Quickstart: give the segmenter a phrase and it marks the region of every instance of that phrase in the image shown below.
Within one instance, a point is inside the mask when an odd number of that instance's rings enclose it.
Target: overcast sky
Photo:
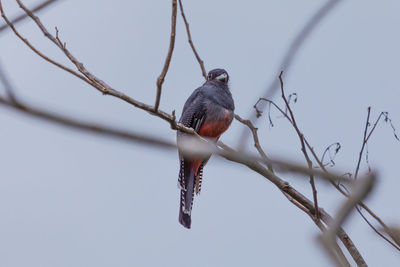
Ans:
[[[195,199],[192,215],[192,230],[186,230],[178,222],[179,191],[177,187],[178,159],[176,151],[166,151],[75,131],[24,116],[0,106],[0,163],[0,266],[8,267],[127,266],[332,266],[316,241],[319,231],[310,218],[288,201],[273,184],[242,166],[213,156],[205,168],[202,194]],[[336,8],[317,28],[301,49],[285,78],[286,91],[298,93],[298,101],[293,107],[300,127],[320,156],[330,143],[341,142],[342,148],[336,159],[335,171],[354,172],[361,144],[368,106],[372,107],[371,117],[374,121],[381,111],[388,111],[396,127],[400,129],[399,91],[400,75],[399,0],[354,0],[341,2]],[[61,1],[39,15],[50,31],[56,26],[71,52],[92,72],[117,89],[145,103],[153,104],[156,90],[155,83],[163,65],[168,46],[170,30],[170,1],[107,1],[99,0]],[[279,64],[290,42],[309,17],[324,3],[319,0],[291,1],[287,0],[259,1],[186,1],[184,7],[191,27],[193,39],[207,69],[222,67],[228,71],[237,114],[247,117],[257,99],[275,79]],[[104,96],[80,80],[40,59],[9,31],[0,33],[0,61],[20,97],[38,106],[84,120],[93,121],[174,141],[176,135],[165,122],[112,97]],[[368,145],[370,165],[379,172],[378,186],[366,202],[388,225],[400,224],[398,167],[400,143],[394,139],[390,125],[380,124]],[[183,21],[178,17],[176,45],[171,64],[164,86],[161,108],[170,113],[175,109],[179,115],[187,96],[204,81],[187,41]],[[344,227],[370,266],[399,266],[400,253],[378,237],[356,213]],[[305,164],[297,137],[286,121],[273,112],[274,127],[269,127],[266,116],[259,119],[258,124],[262,144],[269,155],[289,158]],[[16,26],[30,41],[48,55],[70,66],[63,54],[48,41],[32,22],[28,20]],[[317,181],[320,205],[333,215],[343,199],[333,187]],[[309,181],[293,175],[281,174],[283,178],[308,197],[312,197]],[[235,147],[244,126],[235,121],[221,140]],[[11,18],[21,12],[14,1],[2,0],[5,10]],[[361,174],[369,171],[363,160]],[[31,7],[39,1],[23,1]],[[275,101],[282,104],[277,94]]]

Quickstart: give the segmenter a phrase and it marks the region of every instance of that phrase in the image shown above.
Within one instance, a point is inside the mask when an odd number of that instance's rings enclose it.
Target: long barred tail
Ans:
[[[188,168],[190,170],[185,170],[185,177],[183,177],[185,181],[185,188],[181,188],[180,203],[179,218],[179,222],[186,228],[190,229],[191,225],[191,212],[193,203],[195,184],[195,172],[192,170]]]
[[[191,227],[191,218],[190,211],[188,211],[186,210],[184,205],[185,197],[185,191],[183,190],[181,190],[181,199],[179,215],[179,222],[186,228],[190,229]]]

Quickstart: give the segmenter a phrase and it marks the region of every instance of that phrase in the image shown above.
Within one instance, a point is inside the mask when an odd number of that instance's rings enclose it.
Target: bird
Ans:
[[[219,138],[229,127],[234,117],[234,102],[229,87],[229,76],[225,69],[213,69],[208,74],[206,80],[203,85],[196,89],[192,93],[185,103],[179,122],[188,127],[193,128],[196,133],[212,142],[216,142]],[[187,229],[191,229],[191,214],[194,196],[200,193],[203,173],[203,169],[212,154],[200,158],[196,158],[184,156],[179,148],[179,155],[180,166],[178,184],[180,188],[180,199],[179,222]],[[178,131],[177,136],[177,142],[179,147],[179,142],[184,139],[187,134]]]

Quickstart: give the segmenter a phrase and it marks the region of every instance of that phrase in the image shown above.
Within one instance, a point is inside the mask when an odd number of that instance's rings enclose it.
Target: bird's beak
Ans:
[[[223,73],[221,74],[214,79],[216,79],[220,81],[223,81],[227,79],[227,74],[225,73]]]

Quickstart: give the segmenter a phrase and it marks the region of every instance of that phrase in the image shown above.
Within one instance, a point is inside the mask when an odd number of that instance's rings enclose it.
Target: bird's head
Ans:
[[[227,84],[229,80],[229,76],[227,72],[223,69],[214,69],[210,71],[207,76],[207,81],[216,81],[223,84]]]

